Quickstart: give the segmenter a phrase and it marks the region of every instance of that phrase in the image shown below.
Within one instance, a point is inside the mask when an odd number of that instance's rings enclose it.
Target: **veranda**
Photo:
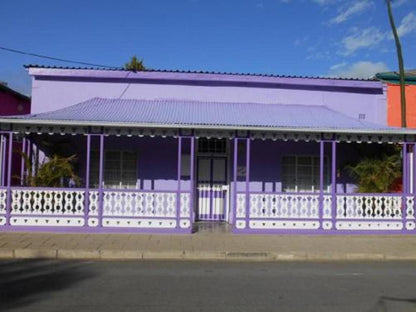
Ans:
[[[1,152],[0,223],[2,231],[19,231],[26,230],[76,232],[142,232],[191,233],[195,222],[229,222],[236,233],[415,233],[415,169],[416,145],[413,135],[321,132],[246,131],[228,129],[218,130],[187,128],[160,128],[68,126],[35,126],[24,124],[1,132]],[[351,152],[353,144],[374,145],[380,143],[395,143],[402,148],[402,193],[356,193],[354,186],[343,174],[341,165]],[[42,153],[49,157],[58,145],[63,156],[77,154],[76,170],[81,182],[71,188],[68,181],[62,180],[62,187],[26,186],[25,182],[30,170],[35,174],[42,161]],[[12,175],[12,140],[21,140],[24,154],[28,155],[31,163],[29,167],[23,162],[18,178]]]

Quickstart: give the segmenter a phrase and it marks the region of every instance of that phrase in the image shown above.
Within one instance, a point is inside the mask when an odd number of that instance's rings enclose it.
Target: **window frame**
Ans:
[[[315,165],[315,161],[318,161],[317,165],[320,166],[320,156],[312,154],[288,154],[281,157],[280,167],[281,171],[281,181],[282,185],[281,189],[283,193],[316,193],[320,192],[320,187],[315,188],[314,180],[320,180],[320,169],[315,177],[315,170],[314,172]],[[310,176],[311,183],[309,189],[301,188],[299,186],[299,176],[298,174],[299,170],[298,159],[302,157],[310,158],[312,161],[310,166],[311,170],[311,178]],[[284,168],[285,164],[284,162],[284,158],[294,158],[295,162],[294,167],[295,176],[293,185],[295,186],[293,188],[285,187],[285,185],[290,185],[290,183],[285,183],[286,176],[284,173]],[[326,155],[324,155],[324,185],[323,192],[327,193],[330,192],[331,187],[330,182],[330,168],[329,157]]]
[[[133,150],[121,149],[109,149],[104,151],[103,168],[103,188],[110,189],[137,189],[138,169],[138,152]],[[120,180],[118,184],[107,184],[105,174],[106,176],[106,162],[108,159],[108,153],[115,153],[116,151],[118,154],[118,161],[117,159]],[[99,150],[93,149],[90,153],[90,188],[99,188]],[[123,179],[124,174],[128,171],[124,167],[125,158],[124,155],[126,153],[130,153],[134,154],[135,158],[134,164],[135,184],[127,183]],[[98,163],[94,163],[95,160]],[[133,172],[133,170],[130,171]]]

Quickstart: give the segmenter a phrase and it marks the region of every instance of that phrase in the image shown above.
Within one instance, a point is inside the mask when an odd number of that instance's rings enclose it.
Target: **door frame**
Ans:
[[[222,182],[227,187],[225,191],[226,193],[222,200],[224,200],[223,207],[223,218],[219,221],[228,222],[229,212],[229,180],[229,159],[228,155],[224,154],[201,154],[196,156],[196,183],[195,187],[196,199],[196,216],[200,215],[199,214],[199,192],[198,188],[199,182],[199,161],[204,159],[210,161],[210,177],[209,182],[212,186],[212,184],[216,184],[213,176],[214,174],[213,167],[214,169],[214,159],[220,159],[224,160],[224,164],[225,166],[224,170],[225,178]],[[212,214],[213,204],[213,200],[211,197],[210,204],[210,215]],[[196,217],[196,221],[218,221],[214,219],[212,220],[198,220]]]

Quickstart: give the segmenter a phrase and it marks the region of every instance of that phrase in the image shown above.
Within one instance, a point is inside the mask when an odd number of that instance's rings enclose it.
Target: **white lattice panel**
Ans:
[[[132,228],[175,228],[177,223],[175,219],[159,220],[161,219],[148,219],[126,218],[103,218],[103,227],[109,227]]]
[[[24,190],[12,190],[12,215],[24,214],[27,215],[55,215],[59,216],[64,215],[84,215],[84,191],[62,190]]]
[[[403,228],[403,223],[401,222],[390,222],[362,221],[361,222],[355,221],[338,221],[340,222],[336,222],[336,229],[339,230],[362,230],[366,231],[371,230],[402,230]]]
[[[181,193],[180,196],[180,217],[190,217],[190,193]]]
[[[249,223],[249,227],[252,229],[270,229],[268,230],[277,229],[310,229],[310,230],[319,228],[319,222],[317,221],[284,221],[278,220],[280,221],[264,220],[251,220]]]
[[[413,196],[409,196],[407,197],[406,198],[406,219],[412,219],[412,221],[415,217],[414,202],[414,198]]]
[[[324,195],[323,198],[323,218],[331,218],[332,216],[332,196],[330,195]]]
[[[85,220],[82,218],[48,217],[24,217],[20,216],[18,217],[13,217],[9,220],[11,225],[26,226],[53,226],[62,227],[77,226],[77,227],[85,225]]]
[[[104,191],[103,214],[105,216],[115,216],[160,217],[176,217],[176,204],[177,194],[174,192],[134,192],[112,191]]]
[[[236,213],[237,218],[244,218],[246,214],[246,195],[244,194],[237,194],[237,214]]]
[[[98,216],[98,208],[99,196],[99,192],[97,191],[89,191],[89,215],[92,216]]]
[[[250,194],[250,218],[319,218],[319,195],[287,194]]]
[[[0,214],[5,213],[6,211],[7,194],[7,190],[5,189],[0,189]]]
[[[402,215],[401,211],[402,205],[402,198],[398,196],[382,195],[337,195],[337,218],[340,219],[401,219]],[[413,200],[409,200],[408,207],[411,207],[408,212],[413,212]]]

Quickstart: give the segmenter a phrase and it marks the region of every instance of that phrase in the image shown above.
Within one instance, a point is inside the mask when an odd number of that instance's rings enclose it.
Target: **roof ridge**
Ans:
[[[324,76],[304,75],[288,75],[276,74],[254,73],[229,72],[223,71],[191,70],[182,70],[178,69],[174,70],[166,69],[144,69],[146,70],[136,72],[148,72],[171,73],[198,74],[236,76],[266,77],[275,78],[282,78],[305,79],[317,79],[355,81],[379,81],[374,78],[357,78],[335,77]],[[25,64],[23,68],[38,68],[51,69],[74,70],[88,70],[111,71],[117,71],[132,72],[132,71],[121,67],[119,68],[91,67],[82,67],[60,66],[53,66],[34,64]]]

